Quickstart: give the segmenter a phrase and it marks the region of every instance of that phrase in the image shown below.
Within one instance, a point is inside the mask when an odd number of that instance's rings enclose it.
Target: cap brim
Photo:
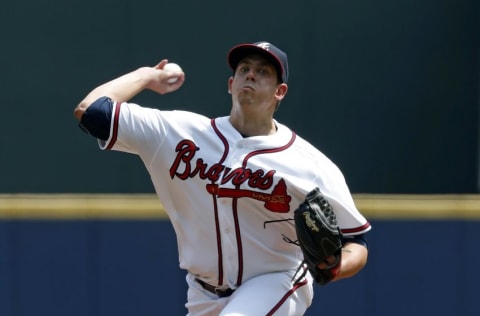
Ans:
[[[234,47],[229,51],[228,56],[228,63],[232,70],[235,70],[239,62],[246,56],[254,54],[258,54],[267,57],[274,64],[276,68],[279,73],[278,74],[279,78],[283,78],[285,72],[281,62],[276,55],[256,45],[252,44],[241,44]]]

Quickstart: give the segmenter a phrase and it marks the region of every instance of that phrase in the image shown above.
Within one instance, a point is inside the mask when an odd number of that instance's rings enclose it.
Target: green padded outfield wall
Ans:
[[[277,115],[278,119],[315,144],[336,162],[344,172],[353,192],[394,193],[414,193],[477,192],[478,173],[479,43],[479,0],[334,1],[330,0],[276,1],[171,1],[125,0],[39,1],[4,1],[0,11],[1,47],[0,51],[2,122],[0,126],[0,193],[27,192],[118,192],[123,193],[152,192],[152,185],[139,159],[125,154],[99,152],[95,142],[78,129],[72,114],[73,107],[96,85],[142,65],[153,65],[164,57],[183,65],[188,80],[180,91],[163,97],[146,92],[134,100],[153,107],[198,111],[210,116],[226,115],[230,107],[226,86],[230,71],[226,64],[226,54],[231,45],[268,39],[288,52],[290,64],[290,90]]]

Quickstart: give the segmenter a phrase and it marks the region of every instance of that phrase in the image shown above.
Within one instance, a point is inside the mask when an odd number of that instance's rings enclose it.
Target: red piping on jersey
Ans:
[[[221,286],[223,285],[223,254],[221,245],[222,245],[220,230],[220,225],[218,215],[218,209],[216,196],[212,195],[214,206],[214,215],[216,232],[217,240],[217,250],[218,256],[217,260],[218,268],[218,285]],[[229,151],[229,145],[227,140],[221,132],[219,131],[214,119],[211,119],[211,125],[215,132],[222,142],[224,146],[224,152],[219,162],[222,165],[227,156]],[[214,184],[214,181],[211,183]]]
[[[221,245],[222,241],[221,243],[220,227],[218,215],[218,209],[217,200],[215,196],[216,195],[212,195],[212,198],[214,206],[214,215],[215,225],[217,240],[217,251],[218,255],[217,259],[218,271],[218,285],[221,286],[223,285],[223,260],[222,262],[223,254]]]
[[[285,150],[291,146],[294,142],[296,138],[296,134],[292,131],[292,136],[289,142],[283,146],[276,148],[266,149],[254,151],[248,154],[245,158],[242,165],[245,169],[248,159],[256,155],[263,154],[276,153]]]
[[[293,287],[293,288],[288,291],[281,299],[266,315],[269,316],[273,315],[282,305],[296,290],[302,286],[306,285],[308,282],[306,279],[301,282],[296,283]]]
[[[236,284],[239,286],[242,284],[243,272],[243,249],[239,222],[238,213],[238,198],[233,198],[232,201],[232,209],[234,220],[235,232],[237,244],[238,260],[238,271]]]
[[[243,250],[241,238],[240,226],[238,220],[238,215],[237,202],[238,198],[234,198],[232,204],[235,223],[235,228],[237,241],[238,257],[238,265],[239,269],[237,277],[237,284],[239,287],[242,283],[243,275]],[[294,142],[296,138],[296,134],[292,131],[292,136],[288,143],[280,147],[267,149],[257,150],[250,153],[245,157],[242,163],[242,167],[246,168],[249,159],[253,156],[263,154],[276,153],[285,150],[291,146]],[[240,186],[236,186],[236,189],[240,189]]]
[[[224,152],[220,160],[219,161],[220,164],[223,164],[228,154],[229,150],[229,145],[227,140],[223,134],[221,133],[216,125],[215,119],[211,119],[211,124],[214,130],[217,135],[221,140],[224,146]]]
[[[116,142],[118,135],[118,124],[120,112],[121,102],[116,102],[115,112],[113,116],[113,121],[112,136],[110,141],[107,147],[106,146],[106,150],[110,150],[114,145]]]
[[[238,198],[232,198],[232,209],[235,226],[235,236],[237,240],[238,264],[237,286],[242,285],[243,271],[243,251],[241,234],[240,229],[240,225],[238,219],[238,208],[237,206]],[[247,163],[250,158],[256,155],[274,153],[282,151],[291,146],[295,140],[296,134],[292,131],[292,136],[288,143],[280,147],[253,151],[245,157],[242,164],[242,168],[246,168]],[[218,210],[216,202],[214,202],[215,208],[215,227],[217,230],[217,242],[219,270],[219,285],[222,285],[223,281],[223,272],[222,251],[220,233],[220,226],[218,220]],[[229,148],[228,142],[226,138],[218,128],[214,119],[210,120],[213,129],[224,145],[225,149],[219,163],[223,163],[228,154]],[[241,187],[237,186],[238,190]]]
[[[358,233],[364,231],[365,231],[370,227],[370,223],[368,222],[363,225],[359,227],[354,228],[342,229],[341,232],[345,234],[350,233]]]
[[[238,198],[232,198],[232,209],[235,228],[235,233],[237,242],[238,262],[237,286],[242,285],[243,271],[243,250],[241,238],[241,232],[239,223],[237,202],[238,204]],[[247,163],[250,158],[256,155],[280,152],[290,147],[294,142],[296,138],[296,134],[292,131],[292,136],[288,143],[280,147],[253,151],[246,156],[242,164],[242,168],[246,168]],[[223,268],[221,244],[220,231],[218,217],[218,210],[216,202],[214,202],[215,208],[215,224],[217,232],[217,248],[219,256],[218,262],[219,264],[219,285],[223,285]],[[223,163],[228,154],[229,148],[228,141],[218,128],[214,119],[212,119],[211,124],[213,129],[224,145],[224,152],[219,163]],[[241,188],[238,185],[236,189]]]

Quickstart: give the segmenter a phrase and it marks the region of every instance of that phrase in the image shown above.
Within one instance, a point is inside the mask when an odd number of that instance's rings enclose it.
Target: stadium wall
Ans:
[[[152,194],[130,195],[1,195],[0,200],[0,316],[45,315],[53,316],[136,315],[185,315],[186,286],[183,272],[178,267],[178,257],[174,233],[161,205]],[[477,246],[480,235],[480,195],[355,195],[357,206],[371,221],[374,229],[369,234],[370,255],[367,267],[358,276],[322,287],[316,286],[314,302],[307,315],[352,314],[363,316],[385,316],[424,315],[453,316],[457,315],[476,316],[480,311],[477,301],[480,259]]]

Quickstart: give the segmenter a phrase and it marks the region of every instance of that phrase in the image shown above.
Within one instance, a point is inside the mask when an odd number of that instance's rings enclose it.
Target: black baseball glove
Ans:
[[[329,203],[318,188],[316,188],[308,193],[305,199],[294,212],[294,219],[298,241],[298,243],[304,255],[304,262],[307,266],[314,280],[320,285],[324,285],[331,281],[339,272],[341,261],[342,235],[337,223],[335,214]],[[325,268],[319,270],[318,265],[321,263],[327,264]],[[335,258],[334,262],[331,258]]]

